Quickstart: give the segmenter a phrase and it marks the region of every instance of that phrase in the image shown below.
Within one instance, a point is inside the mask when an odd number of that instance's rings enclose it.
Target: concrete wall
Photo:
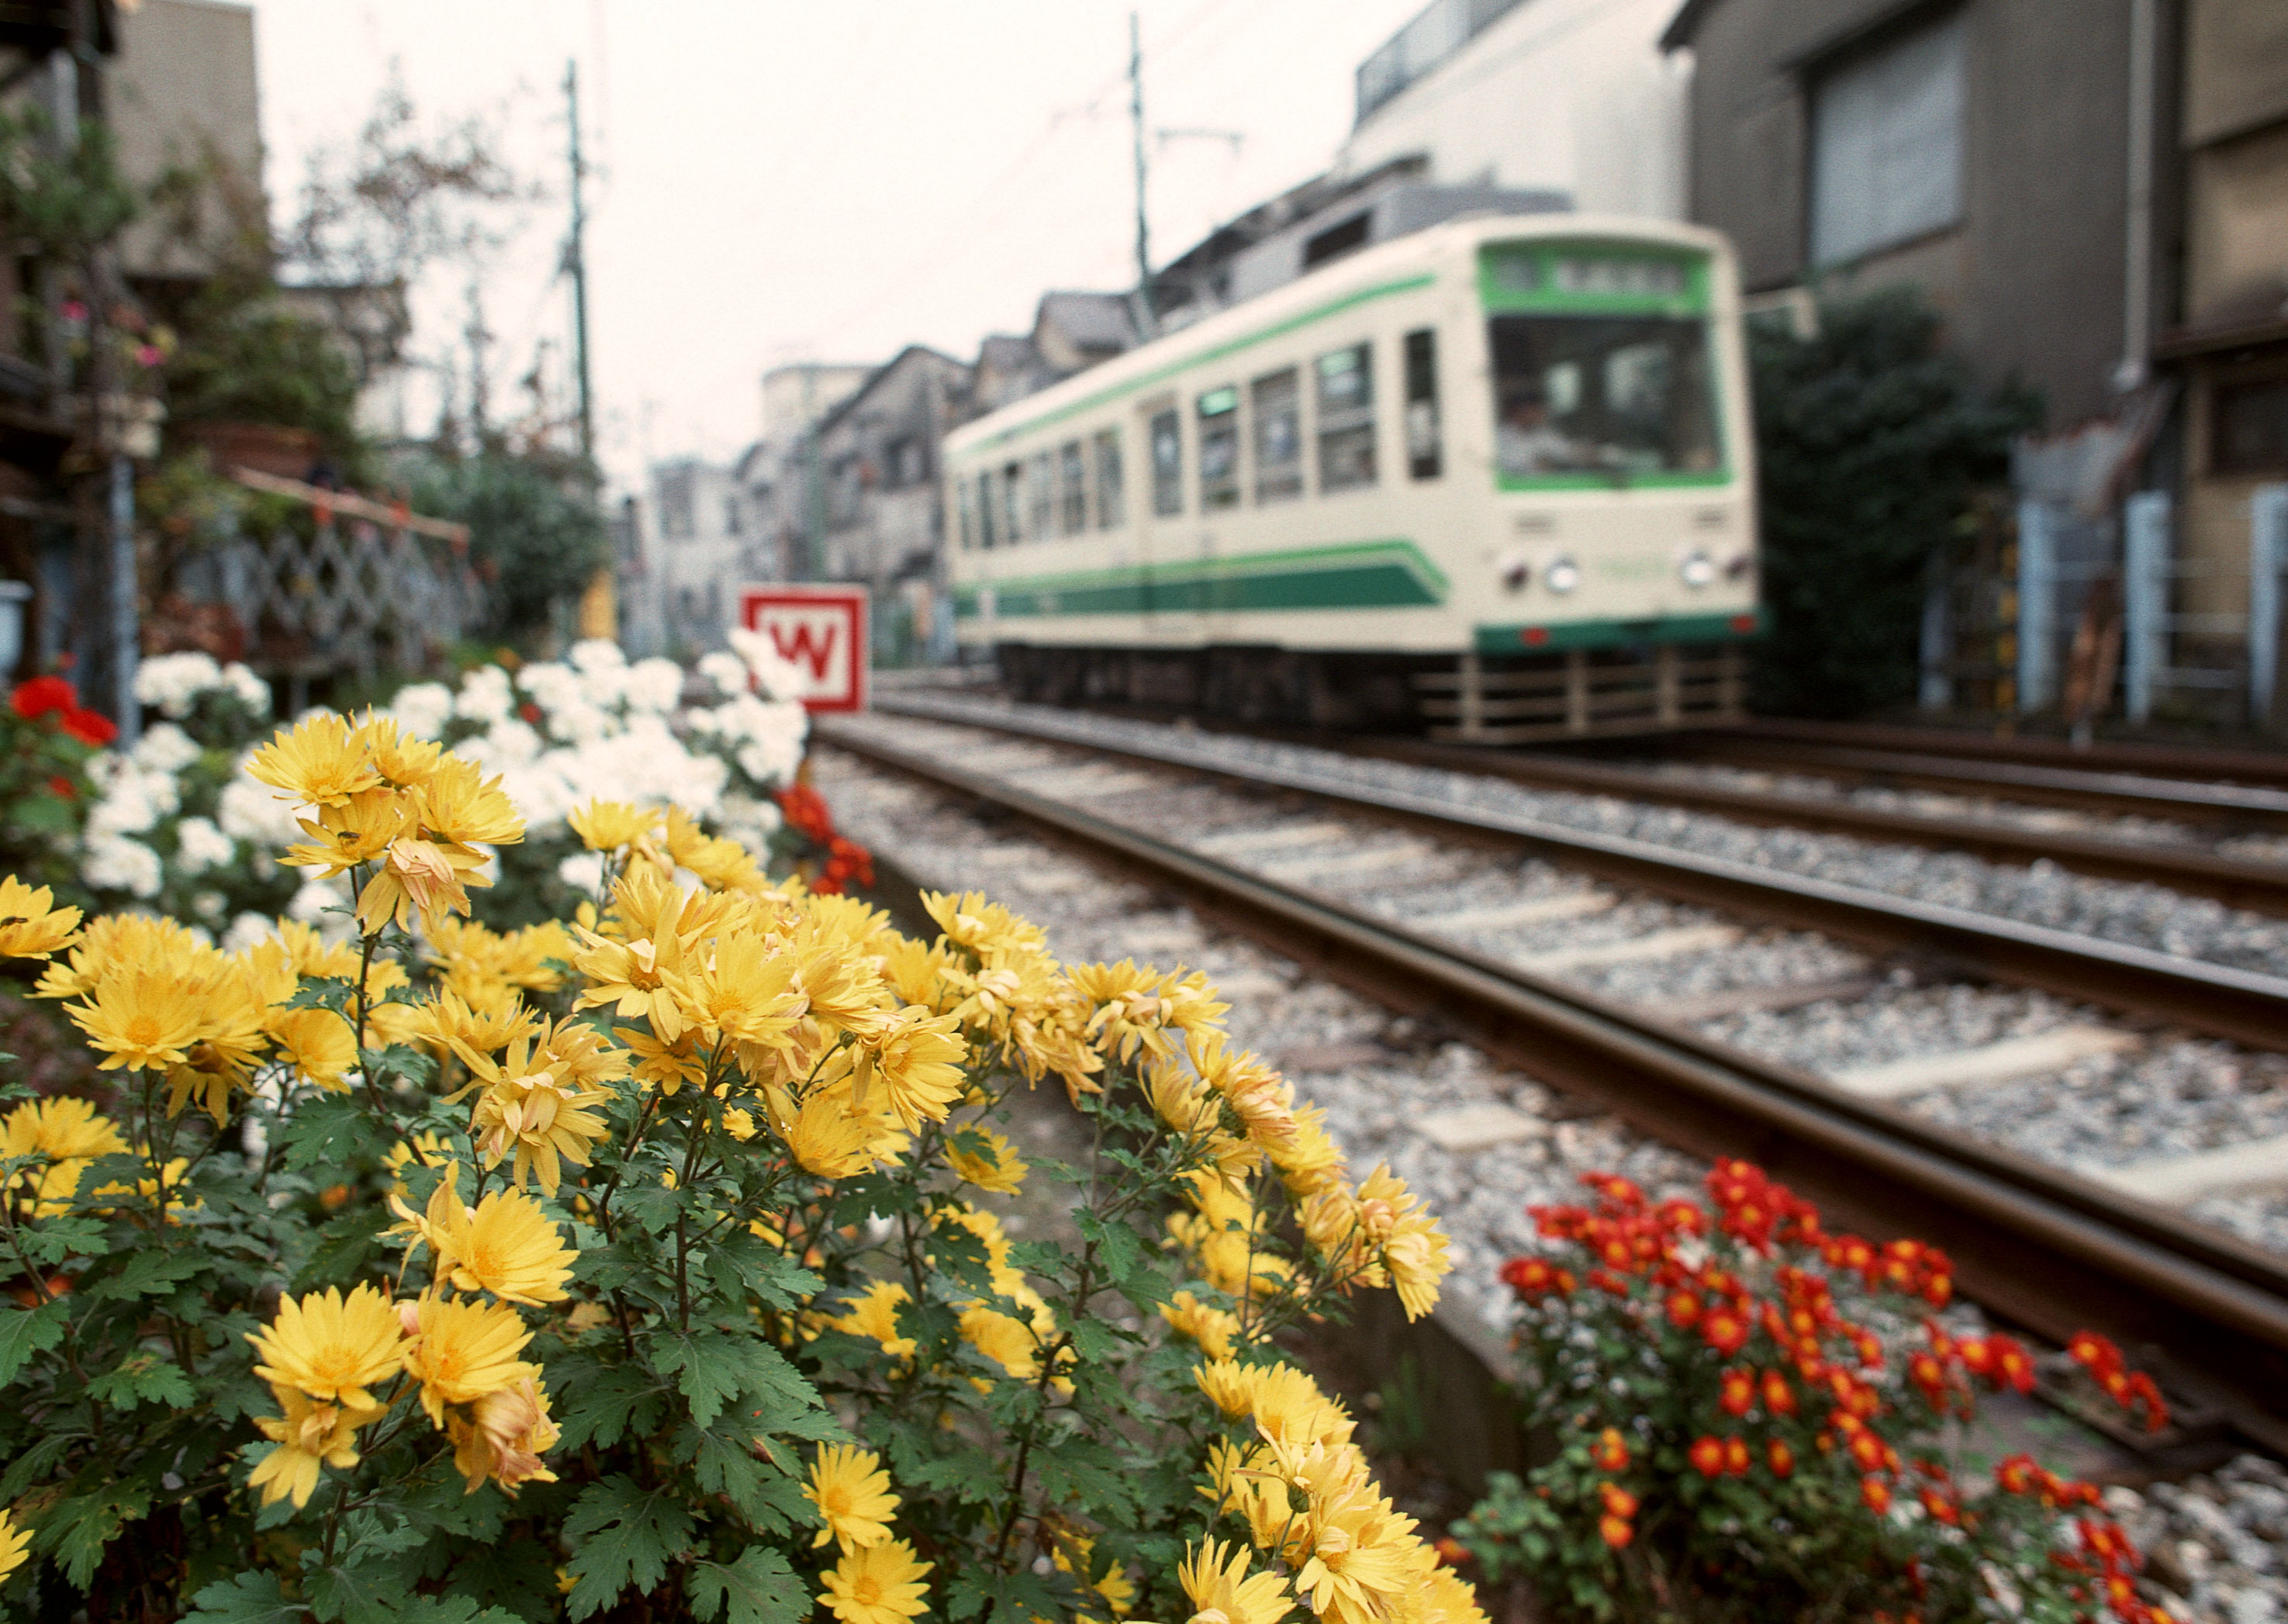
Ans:
[[[118,12],[119,51],[106,74],[107,114],[116,139],[123,170],[131,180],[147,185],[177,164],[201,164],[211,152],[228,170],[228,182],[258,200],[262,178],[253,12],[245,5],[207,0],[145,0],[140,8]],[[131,273],[197,273],[203,258],[164,242],[158,229],[147,220],[131,228],[123,242],[123,260]],[[217,243],[230,223],[211,200],[203,241]]]
[[[1432,160],[1428,180],[1445,185],[1487,182],[1506,187],[1564,189],[1582,210],[1678,218],[1685,207],[1683,142],[1688,62],[1663,57],[1655,45],[1678,0],[1527,0],[1373,114],[1351,134],[1337,160],[1340,172],[1362,173],[1392,158],[1421,152]]]
[[[1741,253],[1744,284],[1752,292],[1820,281],[1845,289],[1906,281],[1923,287],[1949,316],[1949,343],[1990,385],[2016,376],[2042,392],[2053,427],[2106,414],[2113,405],[2112,375],[2123,357],[2129,20],[2128,0],[1960,0],[1969,32],[1964,138],[1964,209],[1958,226],[1842,267],[1807,264],[1808,119],[1811,87],[1822,69],[1943,8],[1881,0],[1718,0],[1697,28],[1690,120],[1690,218],[1731,234]]]

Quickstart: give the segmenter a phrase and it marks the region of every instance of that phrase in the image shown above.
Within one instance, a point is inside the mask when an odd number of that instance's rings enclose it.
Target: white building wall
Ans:
[[[1370,115],[1347,139],[1336,160],[1339,171],[1361,174],[1390,159],[1418,152],[1429,156],[1431,180],[1442,185],[1486,180],[1505,187],[1553,187],[1569,191],[1580,211],[1682,219],[1687,210],[1686,119],[1689,53],[1664,58],[1656,41],[1677,9],[1678,0],[1526,0]]]

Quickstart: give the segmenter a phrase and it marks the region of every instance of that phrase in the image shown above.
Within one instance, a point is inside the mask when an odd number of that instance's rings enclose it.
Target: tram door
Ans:
[[[1183,564],[1189,559],[1191,535],[1187,511],[1185,440],[1180,403],[1173,394],[1162,394],[1144,402],[1137,408],[1146,463],[1137,495],[1139,512],[1137,570],[1143,639],[1148,645],[1160,646],[1189,641],[1191,606]]]

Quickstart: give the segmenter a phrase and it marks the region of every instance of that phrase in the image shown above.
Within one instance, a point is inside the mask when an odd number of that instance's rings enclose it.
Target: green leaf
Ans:
[[[61,1501],[39,1527],[42,1541],[62,1565],[70,1583],[84,1592],[99,1565],[104,1549],[130,1522],[139,1519],[148,1509],[148,1491],[120,1485],[107,1485],[93,1493]]]
[[[190,1252],[171,1253],[155,1248],[129,1253],[126,1265],[116,1273],[84,1287],[89,1296],[96,1300],[131,1300],[143,1296],[168,1295],[176,1284],[192,1277],[208,1266],[208,1260]]]
[[[666,1490],[646,1491],[624,1475],[614,1475],[585,1489],[565,1521],[563,1533],[574,1553],[568,1565],[576,1582],[567,1602],[570,1617],[584,1620],[614,1601],[630,1583],[647,1592],[663,1578],[669,1562],[685,1548],[691,1532],[690,1512]]]
[[[317,1229],[317,1243],[294,1280],[292,1290],[298,1294],[332,1286],[348,1287],[365,1273],[371,1261],[385,1253],[378,1237],[392,1225],[392,1215],[385,1208],[375,1207],[341,1214]]]
[[[746,1439],[688,1427],[680,1430],[676,1443],[676,1456],[689,1462],[695,1480],[703,1491],[727,1498],[752,1529],[769,1533],[789,1526],[806,1509],[798,1483],[783,1471],[769,1469],[755,1458]]]
[[[806,1415],[821,1408],[815,1391],[797,1369],[756,1332],[730,1333],[710,1328],[692,1335],[663,1338],[653,1363],[661,1374],[676,1376],[695,1424],[704,1428],[735,1399],[743,1398],[759,1431],[802,1431]]]
[[[306,1616],[310,1609],[285,1597],[280,1579],[274,1573],[248,1573],[203,1587],[192,1598],[195,1610],[185,1616],[182,1624],[280,1624]]]
[[[299,1102],[277,1131],[286,1168],[297,1172],[314,1168],[337,1169],[354,1161],[361,1148],[382,1150],[369,1105],[361,1096],[329,1095]]]
[[[592,1444],[607,1447],[616,1444],[625,1433],[647,1434],[655,1424],[667,1389],[636,1367],[590,1366],[594,1374],[584,1376],[565,1369],[576,1362],[561,1359],[551,1365],[551,1382],[561,1383],[561,1390],[578,1393],[580,1402],[562,1418],[560,1447],[575,1451]]]
[[[12,1307],[0,1313],[0,1388],[9,1383],[35,1353],[45,1351],[60,1340],[68,1322],[68,1310],[60,1299],[29,1310]]]
[[[58,1264],[73,1256],[97,1256],[107,1251],[107,1226],[98,1219],[68,1216],[51,1217],[22,1233],[25,1248],[36,1261],[51,1265]]]
[[[161,1402],[177,1409],[190,1408],[196,1401],[196,1393],[182,1370],[159,1352],[138,1349],[111,1370],[89,1382],[87,1392],[98,1401],[118,1408],[130,1408],[142,1402]]]
[[[701,1619],[713,1619],[728,1612],[725,1624],[796,1624],[812,1610],[812,1598],[802,1579],[793,1573],[783,1552],[766,1547],[750,1547],[731,1565],[703,1561],[693,1567],[687,1587],[694,1611]]]
[[[50,1469],[67,1454],[74,1442],[87,1436],[83,1430],[50,1430],[9,1465],[4,1473],[0,1475],[0,1504],[12,1503],[29,1487],[45,1479]]]

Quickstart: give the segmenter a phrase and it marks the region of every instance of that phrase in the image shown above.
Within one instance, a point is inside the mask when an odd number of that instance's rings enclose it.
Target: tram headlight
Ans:
[[[1680,577],[1685,586],[1694,590],[1705,589],[1716,579],[1716,566],[1706,552],[1696,549],[1681,559],[1678,566]]]
[[[1543,572],[1544,582],[1551,591],[1559,595],[1570,594],[1580,583],[1581,576],[1578,566],[1569,556],[1560,555],[1547,565]]]
[[[1497,570],[1502,584],[1505,590],[1513,593],[1521,591],[1531,579],[1532,568],[1529,558],[1521,551],[1509,551],[1497,559]]]

